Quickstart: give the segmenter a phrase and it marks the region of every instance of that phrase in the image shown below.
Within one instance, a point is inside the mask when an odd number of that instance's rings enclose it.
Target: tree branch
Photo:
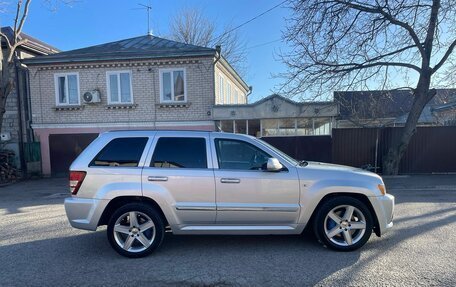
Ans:
[[[365,62],[370,62],[382,59],[386,57],[394,55],[405,51],[411,48],[413,48],[417,46],[415,45],[411,45],[404,47],[400,49],[381,55],[372,58]]]
[[[427,28],[426,37],[424,43],[424,49],[426,53],[426,59],[429,66],[429,61],[431,56],[434,37],[437,23],[438,11],[440,7],[440,0],[433,0],[433,2],[431,12],[428,29]]]
[[[456,40],[454,40],[449,47],[444,55],[438,63],[432,69],[432,74],[436,72],[446,61],[453,51],[456,46]]]
[[[22,33],[22,29],[24,25],[26,19],[28,15],[29,6],[31,2],[31,0],[26,0],[23,14],[22,16],[18,27],[17,30],[14,31],[15,35],[15,40]]]
[[[11,47],[7,60],[7,62],[11,62],[13,58],[15,50],[16,50],[16,48],[28,42],[28,39],[24,39],[22,40],[21,40],[17,42]]]
[[[425,52],[423,47],[416,33],[412,27],[408,23],[400,21],[390,14],[391,13],[386,12],[379,6],[375,8],[361,5],[350,2],[338,0],[334,0],[338,3],[359,11],[375,14],[379,14],[385,17],[391,24],[396,25],[403,28],[408,32],[416,46],[419,50],[422,56],[425,57]]]
[[[403,67],[412,69],[420,73],[421,69],[413,64],[397,62],[385,62],[365,63],[361,64],[357,63],[339,64],[333,64],[321,62],[318,62],[315,64],[328,67],[338,68],[342,67],[346,67],[348,68],[339,69],[338,70],[333,72],[341,72],[350,71],[378,66],[388,66]]]
[[[18,0],[17,4],[16,15],[14,19],[14,22],[13,31],[16,31],[17,29],[17,25],[19,18],[21,8],[22,4],[22,0]]]

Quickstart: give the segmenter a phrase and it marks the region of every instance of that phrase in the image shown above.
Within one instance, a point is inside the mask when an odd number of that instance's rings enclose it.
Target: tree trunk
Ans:
[[[435,95],[435,90],[429,92],[430,80],[430,73],[426,75],[421,75],[417,87],[414,91],[414,100],[401,136],[399,141],[393,142],[392,146],[388,149],[388,153],[383,161],[383,175],[398,175],[400,162],[407,149],[413,135],[415,134],[418,121],[423,110],[426,105]]]
[[[6,98],[3,93],[3,91],[0,91],[0,133],[2,130],[3,119],[6,109],[5,110],[6,103]]]
[[[2,73],[1,78],[2,76],[0,83],[0,133],[2,130],[3,118],[6,111],[6,102],[9,95],[14,88],[14,77],[13,79],[14,71],[14,66],[11,64],[7,63],[3,65],[2,66],[0,72]]]

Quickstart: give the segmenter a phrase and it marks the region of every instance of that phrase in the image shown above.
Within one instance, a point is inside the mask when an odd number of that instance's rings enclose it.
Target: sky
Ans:
[[[201,0],[177,0],[171,1],[149,0],[137,0],[133,1],[121,0],[78,0],[69,5],[62,4],[69,1],[47,0],[33,0],[23,32],[54,46],[62,50],[70,50],[143,35],[147,33],[147,15],[146,10],[139,9],[138,3],[152,5],[151,17],[151,26],[154,35],[164,37],[169,36],[169,22],[178,11],[187,8],[200,8],[205,16],[216,23],[221,30],[225,25],[237,26],[247,21],[282,2],[284,0],[231,0],[227,1]],[[237,30],[247,49],[247,62],[244,80],[253,87],[253,91],[249,98],[250,104],[273,93],[283,80],[277,77],[277,74],[285,71],[285,67],[279,58],[279,53],[290,51],[286,44],[281,41],[282,32],[285,28],[286,20],[290,15],[290,10],[284,6],[280,6]],[[6,10],[0,17],[0,26],[12,25],[14,14],[14,0],[10,0]]]

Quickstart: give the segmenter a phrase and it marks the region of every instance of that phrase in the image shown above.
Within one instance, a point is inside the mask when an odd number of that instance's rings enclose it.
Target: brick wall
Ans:
[[[30,87],[32,114],[32,123],[37,124],[69,124],[92,123],[108,123],[170,121],[202,121],[213,120],[208,113],[214,104],[213,59],[209,58],[192,58],[169,61],[143,61],[105,62],[101,63],[42,66],[29,66],[30,72]],[[54,73],[78,72],[79,76],[80,97],[87,91],[98,89],[101,93],[101,103],[88,105],[84,104],[81,98],[81,110],[55,110],[56,102]],[[160,93],[159,70],[166,68],[185,68],[188,107],[160,107]],[[134,107],[130,109],[108,109],[106,71],[131,70],[132,88]]]

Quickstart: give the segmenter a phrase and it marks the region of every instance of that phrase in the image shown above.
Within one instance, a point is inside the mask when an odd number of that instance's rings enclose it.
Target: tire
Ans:
[[[363,246],[371,236],[373,228],[373,217],[368,207],[364,203],[357,199],[346,196],[338,196],[330,199],[323,203],[317,211],[313,224],[315,234],[320,243],[334,250],[341,251],[353,251]]]
[[[164,237],[164,226],[162,217],[155,209],[148,205],[141,203],[129,203],[121,207],[114,212],[111,217],[108,224],[107,233],[108,240],[114,250],[117,251],[120,255],[132,258],[137,258],[146,256],[150,254],[161,245]],[[131,218],[137,219],[132,221]]]

